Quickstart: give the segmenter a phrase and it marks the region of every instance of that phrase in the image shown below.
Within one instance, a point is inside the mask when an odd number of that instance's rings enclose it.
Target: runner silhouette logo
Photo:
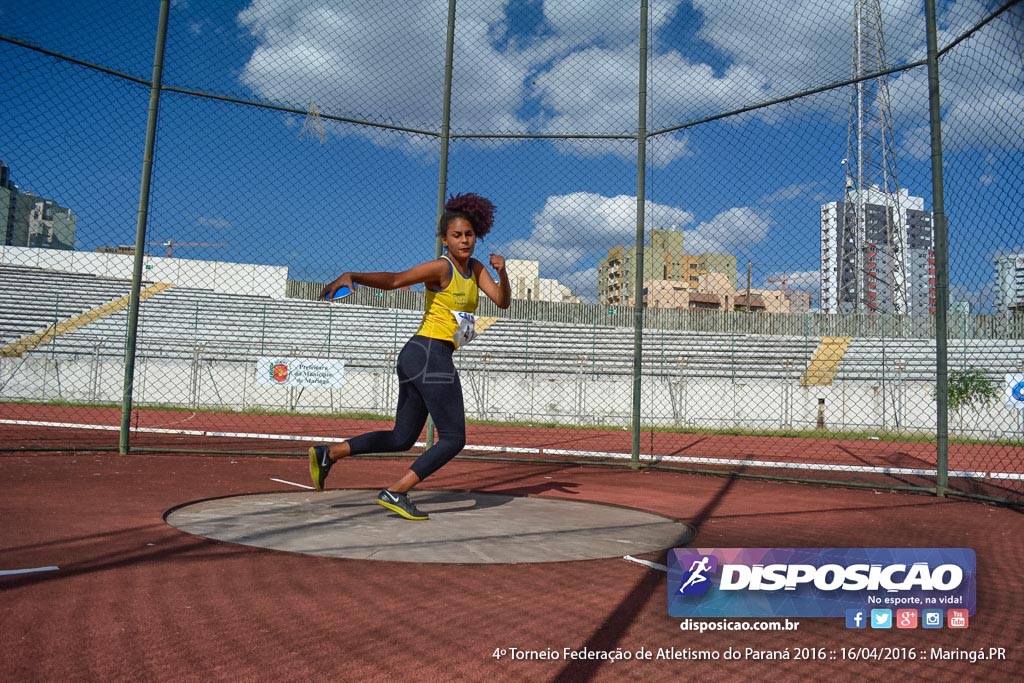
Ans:
[[[714,574],[718,567],[718,559],[712,555],[700,555],[691,557],[688,568],[682,578],[678,591],[679,595],[693,596],[705,594],[711,585],[710,575]]]

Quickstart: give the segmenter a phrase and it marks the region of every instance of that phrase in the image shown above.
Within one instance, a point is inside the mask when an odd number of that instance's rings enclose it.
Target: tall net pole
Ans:
[[[892,111],[887,76],[871,76],[886,71],[887,63],[880,0],[856,0],[853,27],[852,70],[855,81],[850,101],[847,138],[844,233],[838,244],[839,253],[838,290],[840,312],[905,314],[910,312],[908,296],[906,219],[897,174]],[[869,207],[882,207],[880,215]]]

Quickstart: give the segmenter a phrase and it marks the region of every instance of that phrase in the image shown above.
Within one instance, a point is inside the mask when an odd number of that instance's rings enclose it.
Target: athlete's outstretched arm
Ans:
[[[417,284],[432,283],[441,283],[449,277],[449,263],[442,259],[435,259],[418,265],[401,272],[345,272],[325,287],[321,293],[321,298],[328,298],[344,286],[352,287],[353,283],[383,290],[392,290]]]

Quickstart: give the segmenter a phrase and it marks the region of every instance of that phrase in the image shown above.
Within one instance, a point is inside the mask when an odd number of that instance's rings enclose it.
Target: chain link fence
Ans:
[[[349,437],[390,420],[397,397],[396,354],[420,324],[425,292],[360,289],[340,303],[318,301],[321,287],[343,271],[401,271],[439,255],[435,221],[444,198],[459,191],[483,193],[498,206],[496,229],[477,246],[476,257],[506,256],[514,301],[505,311],[484,300],[478,312],[479,338],[456,354],[470,423],[466,455],[574,460],[933,491],[1020,502],[1024,489],[1024,199],[1024,6],[1019,2],[940,3],[930,28],[928,4],[859,0],[795,9],[790,3],[438,1],[392,3],[255,0],[221,3],[104,1],[90,5],[0,0],[0,163],[4,244],[0,249],[0,424],[7,449],[104,449],[257,453],[302,451],[307,442]]]

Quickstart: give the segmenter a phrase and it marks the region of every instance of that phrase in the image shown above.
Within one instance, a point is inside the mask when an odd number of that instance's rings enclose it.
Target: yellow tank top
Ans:
[[[451,268],[451,282],[443,289],[437,292],[427,288],[425,300],[425,312],[417,334],[423,336],[452,342],[459,324],[452,312],[475,313],[478,301],[478,287],[476,279],[472,272],[472,261],[470,261],[470,277],[465,277],[447,256],[442,256],[448,261]]]

